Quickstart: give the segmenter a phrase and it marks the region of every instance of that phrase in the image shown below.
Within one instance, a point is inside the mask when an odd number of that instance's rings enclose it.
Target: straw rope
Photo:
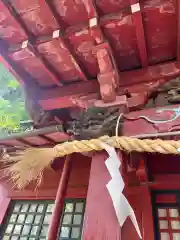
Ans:
[[[103,149],[102,145],[102,141],[103,142],[115,148],[118,148],[123,151],[129,152],[134,151],[141,152],[145,152],[156,153],[154,152],[165,154],[180,154],[177,150],[180,146],[180,141],[166,141],[159,139],[152,140],[150,139],[145,139],[143,140],[135,138],[127,137],[111,137],[105,136],[97,139],[87,140],[78,141],[66,142],[65,143],[56,145],[52,150],[54,155],[54,157],[63,157],[63,156],[71,154],[75,152],[80,152],[99,151]]]
[[[45,168],[51,165],[54,159],[58,157],[62,157],[76,152],[80,153],[92,151],[98,151],[103,150],[102,142],[103,142],[115,148],[117,148],[123,151],[130,152],[134,151],[139,152],[157,153],[166,154],[180,154],[180,141],[167,140],[157,139],[153,140],[149,139],[141,139],[129,137],[122,136],[120,137],[116,136],[114,137],[104,136],[97,139],[77,141],[67,142],[59,144],[52,148],[36,148],[28,149],[22,152],[17,153],[17,155],[8,158],[8,161],[4,159],[2,161],[10,164],[7,168],[7,173],[11,178],[15,184],[18,188],[24,188],[27,184],[33,180],[37,180],[40,185],[42,178],[42,174]]]

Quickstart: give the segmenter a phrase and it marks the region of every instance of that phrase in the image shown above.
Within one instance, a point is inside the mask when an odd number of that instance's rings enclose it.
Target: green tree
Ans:
[[[0,63],[0,137],[15,132],[19,132],[23,130],[20,125],[20,122],[23,121],[28,120],[28,115],[25,109],[25,106],[23,92],[20,85],[19,84],[10,72]]]

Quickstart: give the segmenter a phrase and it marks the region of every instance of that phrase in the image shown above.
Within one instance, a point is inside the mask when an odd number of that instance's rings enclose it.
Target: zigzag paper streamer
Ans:
[[[109,157],[105,162],[107,168],[112,178],[108,183],[106,186],[111,197],[116,214],[117,217],[120,225],[122,227],[127,217],[129,216],[140,238],[142,239],[141,233],[137,222],[135,214],[131,206],[126,198],[123,194],[122,192],[124,188],[125,185],[119,169],[121,165],[121,161],[120,161],[114,148],[106,144],[102,143],[103,148],[108,152]]]

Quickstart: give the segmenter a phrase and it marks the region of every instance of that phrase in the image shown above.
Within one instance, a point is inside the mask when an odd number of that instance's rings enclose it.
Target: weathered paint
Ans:
[[[146,69],[130,71],[131,72],[125,72],[121,73],[117,95],[123,95],[128,92],[131,93],[132,97],[128,99],[128,103],[133,109],[138,108],[144,106],[147,102],[147,97],[161,84],[170,79],[177,77],[180,73],[180,65],[176,61],[172,63],[168,63],[162,65],[152,66]],[[59,108],[63,108],[70,107],[74,104],[73,99],[78,99],[84,97],[84,99],[90,99],[90,106],[95,101],[99,100],[99,87],[96,81],[89,81],[82,83],[77,83],[75,89],[73,85],[69,86],[65,86],[61,88],[50,89],[46,90],[40,90],[38,95],[39,99],[39,102],[44,109],[49,110]],[[95,93],[97,95],[91,95]],[[86,105],[88,106],[88,100]],[[137,98],[135,101],[134,97]]]
[[[179,16],[179,9],[176,0],[147,0],[142,2],[118,0],[99,1],[85,0],[87,1],[78,0],[74,1],[70,0],[52,1],[48,3],[44,0],[40,1],[36,0],[26,2],[18,1],[5,2],[0,4],[1,15],[0,26],[0,31],[2,39],[6,40],[12,48],[12,43],[19,43],[29,38],[30,43],[33,44],[37,51],[32,60],[32,56],[27,54],[20,62],[17,58],[13,58],[13,61],[21,65],[32,77],[31,81],[37,81],[40,86],[51,86],[58,85],[58,82],[67,83],[73,82],[95,78],[96,80],[99,73],[99,68],[95,50],[96,46],[101,43],[107,41],[112,49],[112,60],[121,72],[120,77],[124,75],[124,71],[131,70],[167,61],[171,61],[177,58],[179,61]],[[53,30],[60,30],[60,37],[59,42],[53,38]],[[46,59],[48,63],[44,66],[49,70],[45,71],[42,58]],[[132,78],[128,76],[128,84],[133,84],[133,73]],[[148,79],[150,82],[153,78],[155,73],[151,73]],[[138,6],[138,11],[132,11],[133,6]],[[146,77],[142,71],[139,79]],[[173,70],[175,74],[179,75],[175,67]],[[15,71],[18,72],[18,66],[14,65]],[[93,18],[96,24],[92,26]],[[5,51],[8,56],[8,48]],[[61,43],[62,38],[65,45]],[[37,66],[41,70],[37,71]],[[162,77],[160,75],[157,81]],[[168,32],[171,28],[171,33]]]
[[[58,24],[55,19],[50,10],[46,4],[44,0],[39,1],[37,0],[29,0],[25,2],[21,1],[22,0],[18,0],[16,1],[10,1],[16,11],[20,16],[29,31],[36,36],[41,36],[45,34],[48,34],[54,30],[58,29],[59,28]]]
[[[1,38],[5,39],[6,40],[10,43],[12,44],[14,43],[23,41],[27,39],[27,36],[25,32],[21,27],[19,24],[13,17],[7,9],[3,4],[4,3],[0,2],[0,32]]]
[[[64,44],[60,37],[57,39],[52,39],[51,41],[39,43],[37,47],[39,51],[46,60],[47,58],[48,63],[53,66],[56,71],[57,71],[59,75],[59,79],[60,79],[64,82],[71,81],[71,82],[79,80],[84,80],[85,78],[83,75],[81,70],[77,63],[71,55],[68,49]]]
[[[176,11],[177,7],[176,4],[176,0],[147,0],[142,2],[142,11],[144,28],[146,40],[147,45],[148,59],[150,65],[175,58],[177,54],[177,18]],[[169,34],[169,30],[171,30],[171,34]]]
[[[31,76],[33,76],[37,81],[39,83],[43,86],[50,86],[57,85],[61,85],[59,80],[46,68],[39,58],[37,58],[35,54],[31,49],[27,48],[23,48],[18,51],[13,52],[9,54],[12,60],[16,61],[19,64],[28,72],[29,71],[31,72]]]

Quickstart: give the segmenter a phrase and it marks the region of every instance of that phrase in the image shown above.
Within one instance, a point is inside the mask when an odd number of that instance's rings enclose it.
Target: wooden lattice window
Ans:
[[[27,240],[46,239],[46,237],[48,229],[49,222],[51,218],[54,202],[52,201],[14,201],[11,206],[9,210],[8,216],[4,225],[4,229],[2,231],[2,239],[5,240]]]
[[[161,240],[180,240],[180,217],[178,209],[174,207],[171,207],[167,208],[158,208],[158,223],[159,227],[160,235]]]
[[[60,233],[60,238],[58,239],[81,239],[81,235],[83,222],[84,212],[85,206],[85,202],[83,201],[76,201],[70,200],[65,203],[62,219]]]
[[[180,191],[170,190],[168,191],[154,191],[152,194],[152,200],[154,215],[155,238],[155,240],[180,240]]]
[[[54,205],[54,201],[13,201],[8,212],[8,216],[5,220],[2,228],[0,234],[0,239],[5,240],[40,240],[47,239],[47,234],[50,221]],[[85,203],[83,200],[67,200],[64,205],[64,209],[60,226],[59,237],[60,240],[66,239],[81,239],[81,235],[82,229],[83,219]]]

